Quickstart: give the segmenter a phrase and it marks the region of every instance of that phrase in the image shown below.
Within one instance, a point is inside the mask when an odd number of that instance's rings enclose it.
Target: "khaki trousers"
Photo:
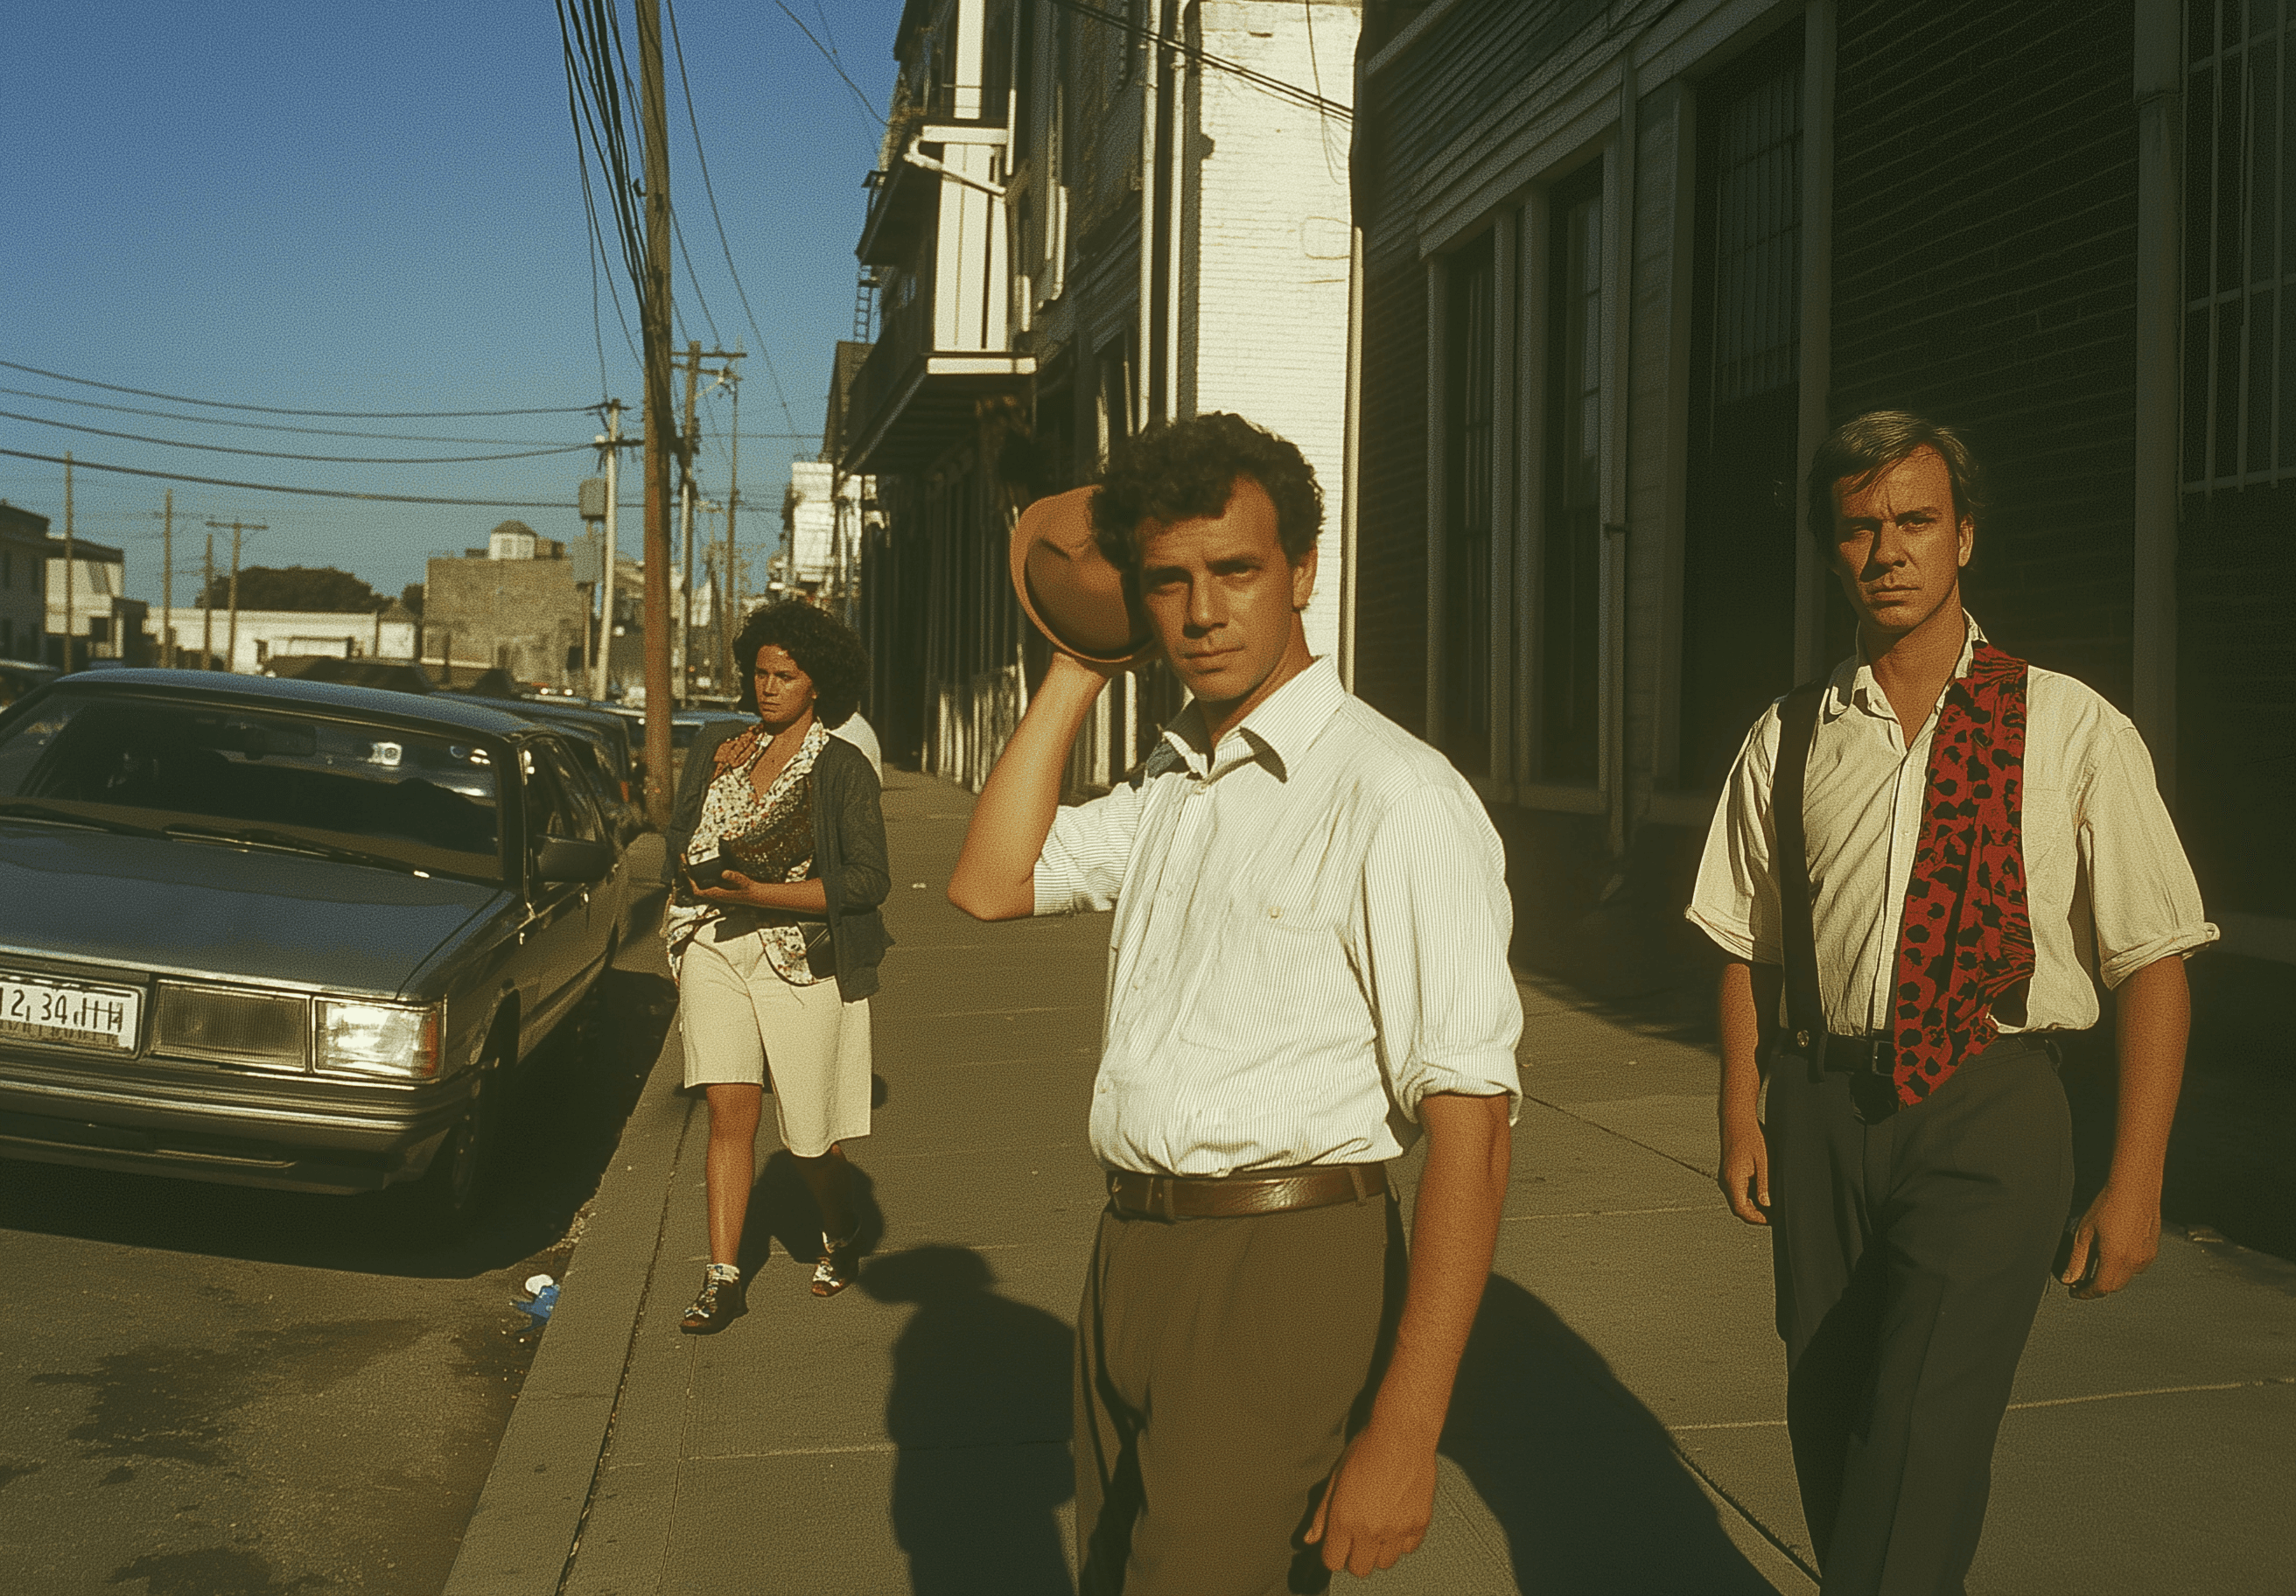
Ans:
[[[1365,1202],[1244,1217],[1168,1221],[1103,1213],[1078,1318],[1075,1415],[1076,1527],[1083,1596],[1276,1596],[1325,1588],[1319,1551],[1300,1540],[1347,1437],[1360,1423],[1403,1297],[1405,1251],[1394,1200],[1383,1195]]]

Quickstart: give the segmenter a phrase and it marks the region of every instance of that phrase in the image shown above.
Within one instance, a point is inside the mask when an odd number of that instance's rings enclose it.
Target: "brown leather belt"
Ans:
[[[1110,1206],[1119,1215],[1170,1220],[1269,1214],[1369,1200],[1386,1194],[1388,1184],[1384,1163],[1303,1166],[1241,1174],[1224,1177],[1174,1176],[1121,1170],[1108,1172]]]

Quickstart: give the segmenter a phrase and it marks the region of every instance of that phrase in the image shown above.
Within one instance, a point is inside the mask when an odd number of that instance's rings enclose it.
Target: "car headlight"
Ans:
[[[152,1052],[162,1056],[194,1059],[239,1067],[302,1073],[308,1067],[310,1011],[308,998],[162,980],[158,986]]]
[[[315,1069],[323,1073],[411,1082],[428,1081],[439,1076],[444,1030],[444,1002],[421,1006],[321,998],[317,1001],[315,1028]]]

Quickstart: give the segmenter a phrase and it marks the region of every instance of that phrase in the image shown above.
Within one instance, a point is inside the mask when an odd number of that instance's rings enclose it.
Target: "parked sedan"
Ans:
[[[470,700],[213,673],[135,669],[60,679],[0,713],[0,1156],[310,1191],[393,1191],[419,1218],[443,1228],[465,1219],[481,1193],[510,1077],[611,964],[629,879],[619,839],[600,813],[580,757],[554,730]]]

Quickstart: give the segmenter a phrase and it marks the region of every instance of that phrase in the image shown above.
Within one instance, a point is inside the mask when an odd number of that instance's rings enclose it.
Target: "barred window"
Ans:
[[[2186,492],[2202,492],[2296,479],[2296,115],[2288,105],[2296,53],[2296,0],[2189,0],[2185,190],[2183,482]]]

